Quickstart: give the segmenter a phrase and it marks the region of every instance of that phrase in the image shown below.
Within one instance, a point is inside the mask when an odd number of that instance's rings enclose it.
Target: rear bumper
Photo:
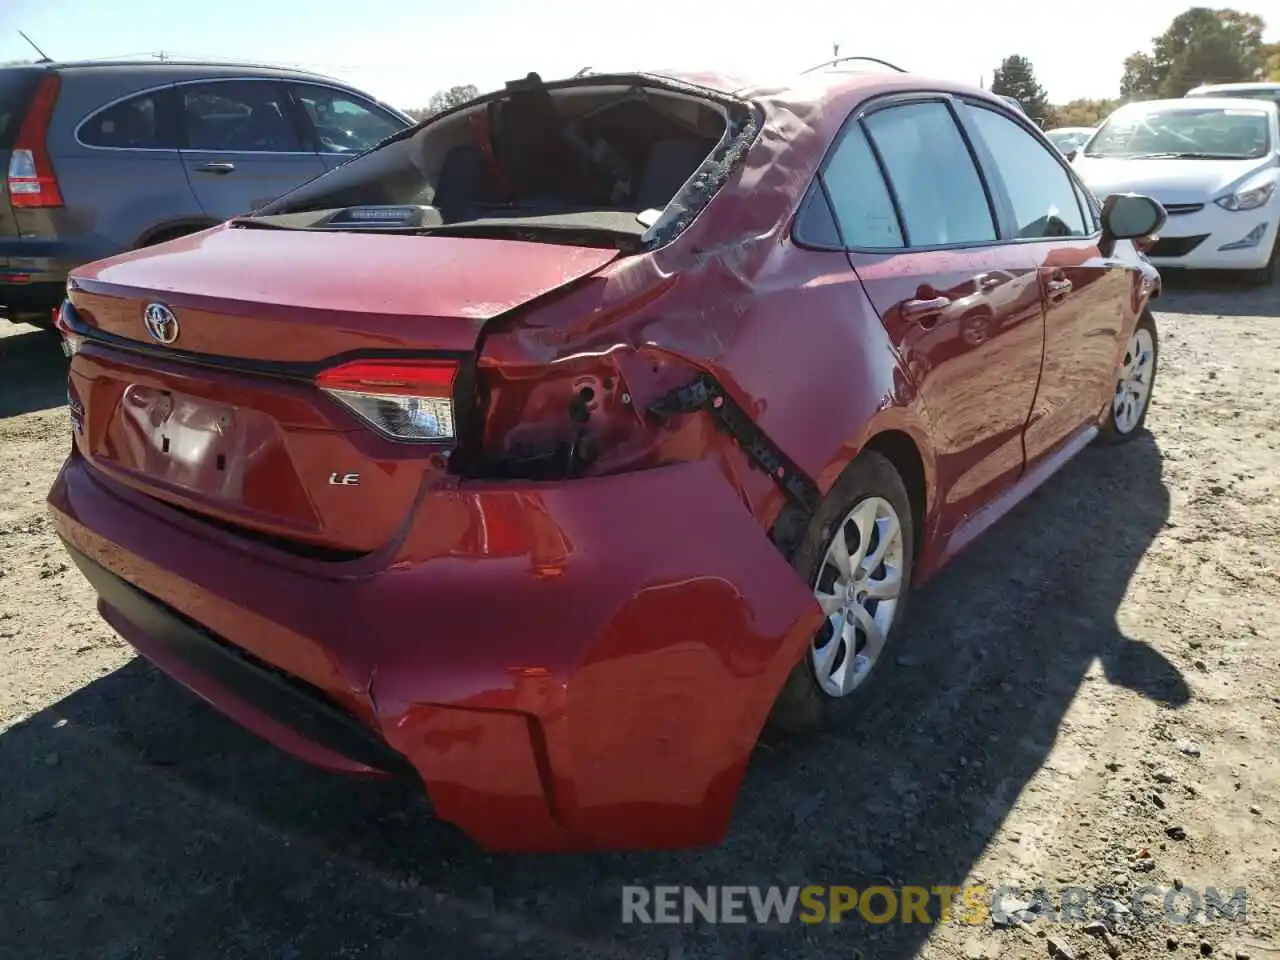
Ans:
[[[65,298],[67,277],[71,270],[80,265],[120,252],[116,245],[94,234],[71,237],[0,236],[0,317],[49,324],[51,311]]]
[[[464,486],[426,493],[415,525],[391,556],[339,564],[290,557],[237,540],[115,485],[72,455],[48,498],[56,527],[99,592],[104,616],[142,653],[238,721],[293,753],[330,768],[371,773],[409,767],[423,780],[436,812],[491,850],[529,851],[674,847],[718,842],[729,825],[738,785],[777,691],[821,619],[811,594],[773,547],[712,461],[703,461],[623,476],[561,483]]]

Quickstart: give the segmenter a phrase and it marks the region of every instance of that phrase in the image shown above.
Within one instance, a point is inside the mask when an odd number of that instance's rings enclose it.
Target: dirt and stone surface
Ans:
[[[769,742],[758,751],[725,844],[699,852],[511,858],[486,856],[426,815],[412,787],[341,779],[308,768],[240,730],[140,660],[97,619],[89,586],[61,554],[42,500],[70,443],[58,342],[24,327],[0,325],[0,956],[11,958],[384,958],[439,957],[766,958],[820,957],[911,958],[1280,958],[1280,288],[1245,290],[1220,283],[1168,290],[1160,302],[1161,366],[1148,435],[1121,449],[1090,448],[918,595],[895,662],[857,728],[803,743]],[[854,915],[837,925],[622,925],[621,886],[625,884],[978,884],[1101,890],[1115,906],[1091,902],[1089,920],[1058,923],[1034,905],[1007,922],[872,924]],[[1159,915],[1164,890],[1247,889],[1245,919],[1181,923]],[[1124,911],[1144,885],[1159,888],[1149,919]]]

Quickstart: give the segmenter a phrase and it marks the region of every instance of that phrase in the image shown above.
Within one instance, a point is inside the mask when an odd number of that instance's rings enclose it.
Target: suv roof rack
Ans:
[[[802,75],[850,61],[861,61],[875,63],[900,73],[907,73],[907,70],[887,61],[875,57],[861,56],[845,56],[822,62],[806,70],[802,71]]]
[[[168,67],[205,66],[272,70],[323,77],[327,75],[306,68],[258,60],[217,57],[191,56],[169,56],[162,53],[142,53],[122,56],[112,56],[50,62],[49,66],[65,68],[118,67]],[[36,62],[31,66],[44,66],[44,62]]]

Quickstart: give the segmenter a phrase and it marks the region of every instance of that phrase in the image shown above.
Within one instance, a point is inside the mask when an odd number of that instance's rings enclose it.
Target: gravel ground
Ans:
[[[1148,435],[1121,449],[1089,449],[918,596],[899,657],[858,730],[803,743],[764,744],[744,786],[731,836],[717,849],[671,854],[504,858],[483,856],[449,829],[426,818],[411,788],[350,780],[312,770],[241,731],[139,659],[97,619],[89,587],[63,559],[42,499],[69,444],[61,359],[53,337],[0,323],[0,920],[0,955],[39,958],[576,957],[634,958],[945,957],[1280,957],[1280,631],[1275,612],[1280,593],[1280,291],[1213,286],[1169,290],[1160,303],[1161,367]],[[1247,919],[1190,924],[1112,916],[1108,935],[1029,914],[1021,924],[870,924],[856,917],[838,925],[622,925],[622,884],[954,884],[1114,887],[1120,901],[1142,884],[1175,885],[1247,889]]]

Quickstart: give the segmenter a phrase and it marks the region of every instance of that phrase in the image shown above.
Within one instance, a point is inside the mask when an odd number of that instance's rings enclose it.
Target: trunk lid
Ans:
[[[360,348],[471,351],[484,322],[594,272],[618,256],[617,250],[495,239],[239,228],[225,225],[155,247],[140,249],[78,268],[70,274],[78,290],[72,300],[88,324],[107,333],[139,342],[152,342],[142,318],[147,303],[160,302],[173,311],[180,328],[173,350],[216,357],[285,363],[317,362]]]
[[[355,351],[434,353],[459,359],[473,351],[483,322],[588,275],[619,255],[613,250],[474,238],[297,232],[223,227],[77,269],[71,296],[77,329],[85,335],[70,369],[71,410],[78,449],[96,468],[144,493],[244,534],[257,534],[312,557],[343,559],[378,549],[399,530],[424,481],[445,477],[450,442],[401,443],[380,434],[312,382],[315,373]],[[178,326],[168,343],[148,332],[143,313],[154,302],[168,307]]]

